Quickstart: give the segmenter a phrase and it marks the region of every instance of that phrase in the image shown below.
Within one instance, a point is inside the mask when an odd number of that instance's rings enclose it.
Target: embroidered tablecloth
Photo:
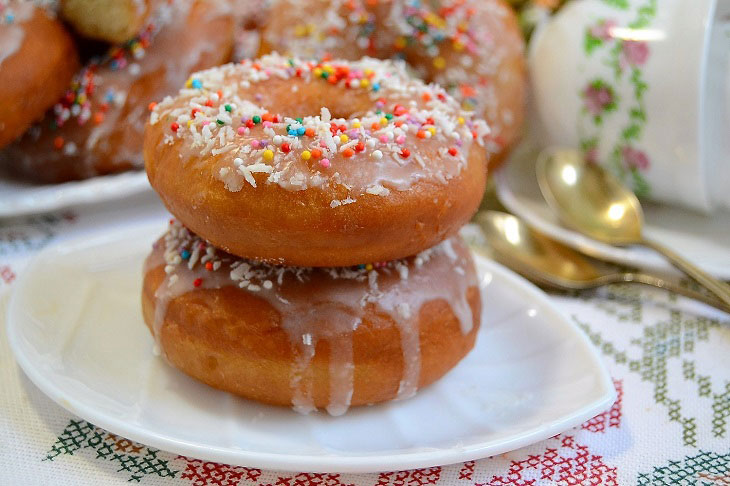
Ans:
[[[590,338],[599,351],[613,377],[618,398],[611,408],[580,426],[532,446],[482,460],[415,470],[365,475],[292,473],[228,466],[175,455],[115,435],[73,415],[51,401],[30,382],[16,364],[8,346],[4,324],[0,331],[0,485],[99,485],[132,483],[173,486],[462,486],[535,485],[730,485],[730,316],[663,291],[622,284],[588,294],[551,296],[557,304]],[[0,221],[0,321],[3,325],[8,294],[29,260],[38,250],[63,238],[114,227],[119,222],[151,210],[165,214],[152,193],[135,199]]]

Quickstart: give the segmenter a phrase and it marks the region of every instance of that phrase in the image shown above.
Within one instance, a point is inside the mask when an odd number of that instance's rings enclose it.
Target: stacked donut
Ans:
[[[289,406],[305,413],[322,407],[335,416],[351,407],[407,397],[444,375],[472,349],[480,322],[481,303],[476,272],[469,251],[457,233],[478,207],[485,185],[487,124],[462,108],[442,87],[410,77],[403,64],[366,58],[356,61],[309,61],[269,54],[257,60],[222,66],[194,74],[175,97],[167,97],[154,107],[145,133],[144,154],[149,180],[175,218],[146,261],[142,298],[144,318],[162,353],[173,366],[211,386],[266,403]]]
[[[232,0],[59,0],[57,12],[39,6],[40,1],[0,0],[0,149],[7,146],[0,156],[2,164],[12,173],[37,182],[53,183],[118,172],[143,166],[142,139],[149,103],[175,91],[195,71],[228,62],[231,54],[237,18],[231,15],[239,5]],[[60,19],[65,20],[81,37],[74,42]],[[84,58],[80,70],[79,57]]]

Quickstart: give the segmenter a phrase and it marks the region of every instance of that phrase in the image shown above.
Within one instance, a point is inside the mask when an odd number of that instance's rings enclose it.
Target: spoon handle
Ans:
[[[697,267],[670,249],[652,240],[643,238],[642,244],[653,249],[661,254],[665,257],[676,267],[684,272],[713,293],[728,306],[730,306],[730,286],[713,277]]]
[[[671,281],[652,275],[641,273],[625,273],[621,274],[616,274],[616,281],[638,283],[660,288],[706,304],[710,306],[730,314],[730,306],[725,304],[720,300],[716,298],[684,287]]]

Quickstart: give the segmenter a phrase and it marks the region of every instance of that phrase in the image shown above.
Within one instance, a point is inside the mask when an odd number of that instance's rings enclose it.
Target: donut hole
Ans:
[[[265,85],[265,89],[259,88],[252,92],[253,101],[270,112],[292,118],[321,115],[322,109],[326,107],[333,119],[341,118],[350,119],[365,114],[372,106],[372,102],[366,92],[358,92],[339,85],[333,85],[323,80],[321,82],[309,83],[301,79],[289,79],[285,80],[272,78]],[[281,95],[287,93],[286,97]]]

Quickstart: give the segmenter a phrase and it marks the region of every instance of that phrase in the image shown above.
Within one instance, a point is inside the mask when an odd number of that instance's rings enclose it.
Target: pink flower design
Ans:
[[[645,170],[649,168],[650,162],[648,156],[642,151],[634,148],[630,146],[623,147],[622,153],[625,164],[630,168],[637,168],[641,170]]]
[[[623,57],[628,64],[635,66],[640,66],[646,63],[649,56],[649,47],[647,42],[641,41],[624,41],[623,46]]]
[[[615,20],[603,20],[597,24],[590,29],[591,35],[599,39],[606,41],[611,40],[613,37],[612,32],[613,28],[617,25]]]
[[[609,87],[596,83],[590,83],[584,91],[585,105],[589,113],[594,116],[599,116],[608,107],[612,104],[614,100],[613,94]]]

